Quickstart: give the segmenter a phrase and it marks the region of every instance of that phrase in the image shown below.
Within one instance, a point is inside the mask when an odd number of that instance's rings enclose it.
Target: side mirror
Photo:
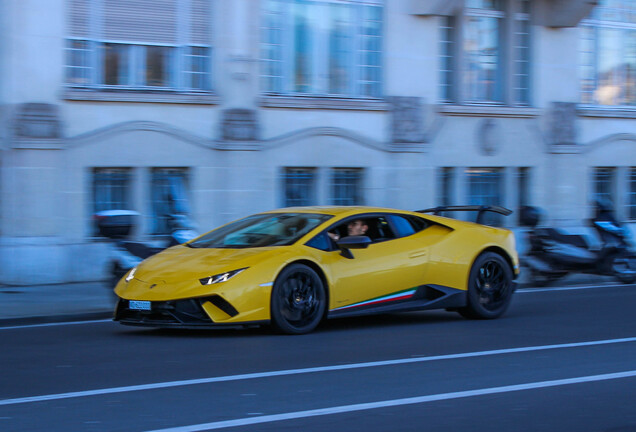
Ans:
[[[350,250],[351,249],[364,249],[368,247],[371,243],[371,239],[366,236],[348,236],[341,239],[336,242],[341,251],[341,255],[349,259],[353,259],[354,257]]]

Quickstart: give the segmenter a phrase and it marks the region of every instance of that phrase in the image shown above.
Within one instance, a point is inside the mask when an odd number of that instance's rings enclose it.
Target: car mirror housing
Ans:
[[[350,249],[364,249],[368,247],[371,243],[371,239],[366,236],[347,236],[337,241],[337,244],[341,251],[341,255],[347,258],[351,259],[355,258],[351,252]]]

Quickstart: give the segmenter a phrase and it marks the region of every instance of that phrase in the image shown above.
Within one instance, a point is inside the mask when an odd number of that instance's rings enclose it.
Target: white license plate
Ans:
[[[129,309],[136,310],[147,310],[147,311],[151,310],[151,302],[149,301],[135,301],[131,300],[130,302],[129,300]]]

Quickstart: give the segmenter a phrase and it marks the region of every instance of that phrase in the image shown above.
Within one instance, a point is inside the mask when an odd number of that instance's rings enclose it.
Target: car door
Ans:
[[[354,258],[347,258],[338,251],[329,252],[325,258],[323,263],[331,284],[331,296],[330,309],[333,309],[387,296],[406,290],[412,289],[421,284],[424,279],[425,266],[427,259],[427,248],[418,246],[417,242],[411,236],[401,237],[396,232],[396,226],[392,223],[390,214],[377,214],[375,215],[363,215],[367,220],[376,224],[373,231],[369,236],[373,242],[365,249],[350,249]]]

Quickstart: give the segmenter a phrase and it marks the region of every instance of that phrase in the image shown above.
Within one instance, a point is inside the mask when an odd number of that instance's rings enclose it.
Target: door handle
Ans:
[[[422,257],[427,255],[427,250],[421,250],[413,252],[412,251],[409,255],[409,258],[415,258]]]

